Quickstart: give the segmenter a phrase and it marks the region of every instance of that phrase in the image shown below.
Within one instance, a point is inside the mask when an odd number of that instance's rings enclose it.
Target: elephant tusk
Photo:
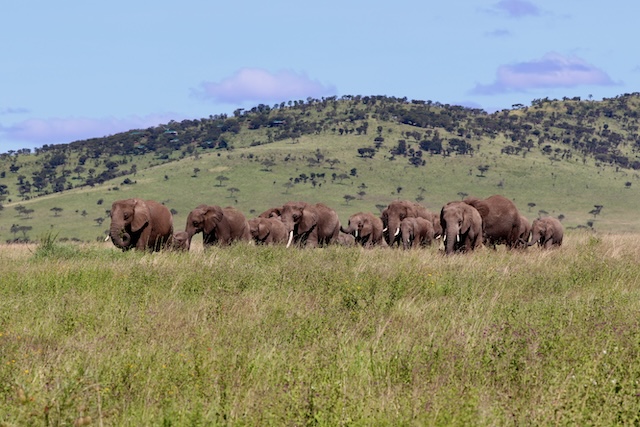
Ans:
[[[286,248],[289,248],[293,240],[293,229],[289,234],[289,238],[287,243]]]
[[[356,228],[354,237],[357,238],[358,238],[358,231]]]
[[[456,242],[459,243],[460,241],[460,234],[457,234],[456,238]]]
[[[400,233],[400,227],[398,227],[394,235],[394,237],[399,235]]]
[[[388,230],[388,228],[386,227],[385,228],[384,227],[382,231],[384,232],[387,232]]]
[[[104,242],[105,241],[106,242],[110,239],[110,235],[108,234],[105,238]]]

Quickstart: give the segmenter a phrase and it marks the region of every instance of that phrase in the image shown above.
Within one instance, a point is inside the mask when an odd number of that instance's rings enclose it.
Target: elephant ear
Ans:
[[[466,198],[465,200],[466,203],[476,208],[476,209],[480,214],[482,218],[486,218],[489,214],[490,210],[489,206],[484,200],[480,200],[472,198],[470,198],[468,202]]]
[[[302,213],[302,216],[299,222],[298,229],[298,233],[306,233],[312,230],[315,225],[317,225],[318,219],[319,219],[317,211],[314,209],[309,208],[305,208]]]
[[[204,214],[204,232],[209,233],[217,227],[217,225],[222,219],[224,215],[222,209],[218,206],[208,206],[206,211]]]
[[[264,240],[268,236],[270,231],[269,226],[264,222],[266,221],[260,221],[258,225],[258,237],[260,240]]]
[[[133,219],[131,223],[131,228],[133,232],[137,232],[150,222],[150,211],[148,207],[144,201],[140,200],[136,200],[134,206],[134,210]]]
[[[462,228],[465,232],[469,231],[473,227],[474,223],[478,218],[474,215],[477,210],[475,207],[471,206],[465,209],[464,209],[462,217],[463,217]],[[482,221],[482,216],[480,213],[480,221]]]
[[[372,219],[367,217],[363,217],[362,220],[362,225],[361,234],[365,236],[369,235],[373,233],[373,221]]]

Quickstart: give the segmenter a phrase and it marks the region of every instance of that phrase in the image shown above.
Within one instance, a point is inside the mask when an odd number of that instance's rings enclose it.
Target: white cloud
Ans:
[[[28,119],[9,126],[0,126],[0,134],[4,140],[21,141],[40,145],[47,144],[66,143],[79,140],[110,135],[132,129],[147,128],[176,119],[176,115],[160,114],[141,117],[137,116],[132,116],[124,118],[88,118],[74,117],[66,118]]]
[[[615,84],[605,72],[580,58],[573,56],[564,56],[554,52],[545,54],[542,58],[524,62],[500,66],[497,70],[495,82],[487,85],[478,84],[470,91],[475,94],[489,95],[510,92],[525,92],[532,89],[557,88],[567,88],[585,85],[596,85],[603,86]]]
[[[248,101],[259,102],[275,102],[326,96],[335,94],[336,90],[333,86],[325,86],[316,80],[310,79],[307,75],[288,70],[284,70],[273,73],[257,68],[244,68],[239,70],[232,76],[217,82],[203,82],[198,88],[193,90],[193,94],[199,98],[212,100],[225,103],[240,103]]]

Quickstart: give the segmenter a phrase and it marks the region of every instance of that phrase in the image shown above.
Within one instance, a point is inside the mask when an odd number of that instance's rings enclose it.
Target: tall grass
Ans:
[[[0,251],[0,425],[286,425],[610,425],[640,423],[640,332],[637,315],[640,310],[640,243],[636,236],[569,234],[562,249],[547,252],[534,248],[524,252],[484,249],[470,255],[445,257],[435,248],[407,251],[333,247],[315,250],[291,250],[240,245],[205,252],[152,254],[118,251],[100,246],[66,246],[50,241],[48,250],[4,246]]]

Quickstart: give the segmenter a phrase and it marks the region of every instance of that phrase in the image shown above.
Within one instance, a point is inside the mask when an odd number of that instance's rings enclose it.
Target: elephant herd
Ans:
[[[318,247],[333,243],[366,247],[381,246],[392,247],[401,245],[404,249],[429,245],[442,237],[445,254],[472,251],[482,245],[494,247],[504,243],[508,249],[525,248],[536,244],[545,248],[562,245],[563,227],[558,219],[551,217],[539,218],[530,223],[518,210],[512,201],[498,194],[484,199],[470,197],[460,201],[452,201],[443,206],[439,214],[430,211],[420,204],[406,200],[392,201],[379,216],[365,212],[359,212],[350,216],[346,227],[342,226],[336,211],[322,203],[290,202],[268,209],[255,218],[247,219],[242,212],[232,207],[222,207],[214,205],[199,205],[189,213],[184,231],[174,232],[172,215],[167,207],[155,201],[136,198],[115,201],[112,205],[109,235],[114,245],[124,250],[132,249],[158,251],[162,249],[189,250],[193,236],[202,232],[204,246],[228,245],[236,241],[252,241],[258,244],[270,245],[277,244],[302,247]]]

